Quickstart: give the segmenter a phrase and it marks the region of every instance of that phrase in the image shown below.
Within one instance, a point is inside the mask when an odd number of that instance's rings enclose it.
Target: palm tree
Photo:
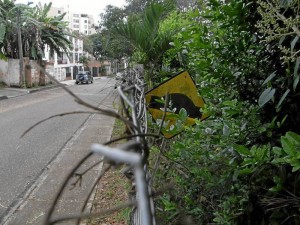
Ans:
[[[55,51],[58,55],[62,51],[68,52],[72,45],[71,41],[68,38],[69,34],[67,30],[67,23],[62,20],[65,14],[55,17],[48,17],[48,13],[51,7],[52,3],[46,4],[43,7],[40,3],[33,8],[25,5],[15,5],[11,0],[4,0],[0,2],[0,46],[3,52],[2,52],[6,57],[15,58],[19,58],[19,53],[17,31],[19,25],[21,29],[23,52],[25,57],[40,60],[43,58],[46,45],[50,47],[50,53],[53,55]],[[19,11],[22,11],[19,23],[15,18]]]
[[[4,1],[0,1],[0,16],[1,30],[0,45],[2,52],[1,51],[2,56],[10,57],[14,58],[18,58],[18,54],[17,35],[17,24],[16,15],[17,9],[13,1],[7,0],[2,0]]]
[[[32,59],[38,60],[38,63],[41,64],[46,45],[50,48],[50,54],[53,55],[55,51],[58,55],[63,51],[68,54],[69,50],[72,46],[71,42],[68,38],[67,23],[62,20],[65,14],[55,17],[47,17],[52,4],[50,3],[43,6],[39,4],[34,7],[30,7],[29,5],[19,4],[15,4],[14,1],[8,0],[0,0],[0,47],[1,51],[0,58],[20,58],[20,86],[25,86],[25,78],[23,68],[23,56]],[[44,85],[44,74],[40,73],[40,83]]]
[[[10,7],[7,5],[9,4],[4,4],[5,0],[2,2],[1,0],[0,3],[0,47],[2,50],[4,39],[5,39],[6,29],[6,17],[5,19],[6,6]],[[0,53],[0,57],[1,59],[5,58],[5,57],[1,50]],[[8,3],[12,3],[11,2],[6,0]]]
[[[149,74],[148,81],[152,81],[150,76],[154,69],[161,61],[163,54],[170,48],[169,44],[171,40],[172,34],[170,33],[163,33],[159,32],[159,26],[160,22],[173,8],[173,1],[168,1],[163,4],[161,3],[152,3],[146,8],[144,13],[141,17],[129,18],[127,22],[123,22],[119,24],[116,28],[117,32],[121,35],[127,38],[136,49],[144,54],[144,63],[145,68],[149,70]]]
[[[72,42],[68,39],[72,36],[68,31],[67,27],[68,23],[63,20],[65,13],[55,17],[48,17],[48,14],[53,3],[50,3],[43,6],[40,4],[35,7],[33,12],[31,16],[38,22],[38,26],[36,26],[36,30],[33,33],[35,38],[31,39],[31,43],[28,42],[29,46],[32,46],[31,53],[31,57],[41,58],[44,54],[45,46],[48,46],[50,49],[50,53],[52,56],[55,52],[59,55],[62,52],[69,53],[70,48],[72,48]]]

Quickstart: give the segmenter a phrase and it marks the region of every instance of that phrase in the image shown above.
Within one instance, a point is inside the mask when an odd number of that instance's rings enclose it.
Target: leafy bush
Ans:
[[[132,59],[145,63],[149,82],[156,84],[166,80],[173,73],[187,69],[193,77],[206,104],[202,111],[211,114],[206,121],[197,121],[196,126],[190,128],[179,122],[173,127],[174,131],[184,129],[185,131],[168,142],[167,150],[163,152],[164,160],[160,166],[156,184],[159,188],[162,182],[174,182],[174,190],[162,196],[157,204],[161,212],[160,224],[295,224],[299,224],[299,171],[300,167],[299,148],[300,119],[299,112],[299,36],[299,2],[294,0],[270,0],[266,1],[242,0],[229,1],[215,0],[203,0],[198,2],[198,8],[170,13],[167,17],[163,9],[159,7],[159,16],[153,15],[154,9],[149,8],[144,15],[144,20],[134,23],[129,20],[120,29],[136,44],[136,49]],[[150,20],[156,26],[146,26]],[[156,147],[154,153],[158,154]]]
[[[211,0],[201,5],[201,10],[192,10],[181,16],[173,15],[169,19],[180,17],[180,23],[173,21],[180,29],[171,42],[172,47],[165,56],[163,69],[171,71],[188,69],[199,86],[199,90],[207,103],[206,108],[201,110],[210,113],[210,118],[197,124],[172,140],[160,173],[161,178],[175,183],[173,193],[164,195],[158,203],[163,210],[167,221],[163,224],[181,224],[182,215],[193,218],[195,224],[299,224],[299,170],[298,150],[299,146],[299,135],[287,131],[298,131],[297,123],[300,114],[295,112],[298,104],[286,91],[292,83],[285,78],[286,65],[280,62],[280,47],[262,41],[268,36],[259,32],[252,21],[258,21],[262,18],[257,12],[258,3],[245,0],[224,2]],[[293,107],[292,114],[287,111],[289,105]],[[169,20],[165,24],[172,24]],[[289,115],[296,115],[292,119]]]

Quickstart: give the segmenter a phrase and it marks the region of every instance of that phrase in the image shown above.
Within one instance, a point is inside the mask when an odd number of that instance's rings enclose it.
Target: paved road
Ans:
[[[74,135],[83,125],[90,115],[84,114],[67,116],[54,118],[36,127],[27,134],[24,138],[20,138],[21,134],[29,127],[35,123],[50,116],[60,113],[86,109],[74,102],[72,98],[60,88],[57,88],[38,92],[18,97],[0,101],[0,182],[0,222],[8,214],[12,207],[19,204],[23,199],[24,195],[31,187],[47,167],[56,157]],[[73,86],[69,88],[83,99],[96,105],[101,104],[113,89],[114,84],[114,80],[107,78],[103,78],[94,81],[94,84]]]

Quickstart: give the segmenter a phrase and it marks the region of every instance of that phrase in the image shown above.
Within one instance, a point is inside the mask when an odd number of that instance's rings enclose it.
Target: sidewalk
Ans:
[[[58,85],[54,84],[50,84],[50,85],[35,87],[37,88],[12,88],[8,87],[0,88],[0,101],[5,99],[12,98],[16,97],[21,96],[39,91],[44,90],[50,89],[58,87]],[[66,86],[71,86],[75,85],[75,80],[68,80],[64,81],[61,81],[60,83],[65,85]],[[101,77],[94,77],[94,80],[101,79]]]

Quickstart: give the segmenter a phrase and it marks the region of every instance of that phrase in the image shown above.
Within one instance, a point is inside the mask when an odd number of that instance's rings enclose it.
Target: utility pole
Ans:
[[[20,86],[22,87],[26,87],[25,74],[24,75],[23,64],[23,51],[22,47],[21,30],[21,21],[20,19],[21,15],[21,11],[19,7],[17,9],[17,29],[18,41],[19,59],[19,64],[20,82]]]

